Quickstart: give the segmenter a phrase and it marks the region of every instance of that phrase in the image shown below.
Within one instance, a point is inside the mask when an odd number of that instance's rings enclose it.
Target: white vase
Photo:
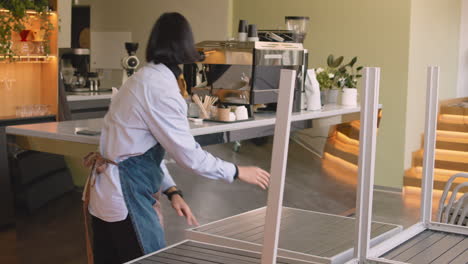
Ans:
[[[357,106],[357,94],[358,96],[357,89],[355,88],[343,88],[342,96],[341,101],[341,105],[346,106],[353,107]]]
[[[338,98],[339,90],[337,89],[329,89],[328,91],[327,89],[326,98],[327,98],[326,100],[327,104],[337,104],[338,102]]]

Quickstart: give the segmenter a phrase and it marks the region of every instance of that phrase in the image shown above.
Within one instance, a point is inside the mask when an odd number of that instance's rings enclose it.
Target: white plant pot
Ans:
[[[320,90],[321,105],[324,106],[327,102],[327,90],[322,90],[321,92]]]
[[[341,105],[346,106],[353,107],[357,106],[357,95],[358,97],[357,89],[353,88],[343,88],[343,90],[341,100]]]
[[[338,89],[328,89],[326,95],[326,103],[329,104],[336,104],[338,103],[338,99],[339,91]]]

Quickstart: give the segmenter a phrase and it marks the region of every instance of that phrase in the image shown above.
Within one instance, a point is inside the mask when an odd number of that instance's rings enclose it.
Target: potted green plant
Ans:
[[[50,12],[49,4],[48,0],[0,0],[0,55],[0,59],[8,59],[12,60],[17,55],[13,45],[13,33],[19,33],[26,29],[26,26],[32,22],[32,19],[38,19],[40,25],[41,35],[43,35],[44,55],[50,54],[50,47],[49,36],[54,27],[49,18]],[[30,16],[27,11],[34,11],[36,12],[34,16]]]
[[[350,62],[340,67],[338,75],[338,83],[341,88],[342,86],[342,91],[341,104],[345,106],[357,106],[357,85],[358,79],[362,77],[361,73],[360,73],[364,66],[355,67],[357,61],[357,57],[353,57]]]
[[[325,102],[327,104],[336,104],[338,100],[339,86],[338,79],[340,67],[345,57],[341,56],[335,59],[333,55],[329,55],[327,59],[327,68],[317,68],[316,73],[318,82],[319,82],[321,90],[323,94],[322,98],[322,102]]]

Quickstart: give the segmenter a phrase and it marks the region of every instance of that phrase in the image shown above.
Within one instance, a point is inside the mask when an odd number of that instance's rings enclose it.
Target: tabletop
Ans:
[[[6,134],[15,135],[44,138],[90,144],[99,144],[99,136],[76,135],[76,131],[82,129],[96,131],[100,131],[102,127],[103,119],[98,119],[76,120],[71,121],[55,122],[13,126],[6,127]],[[191,132],[193,136],[205,135],[246,129],[258,127],[262,127],[275,124],[276,120],[274,113],[256,113],[253,120],[241,122],[223,123],[205,121],[201,124],[190,123]],[[360,107],[348,107],[337,105],[325,105],[322,110],[314,111],[304,111],[293,113],[292,117],[292,121],[302,121],[330,117],[356,113],[360,112]]]

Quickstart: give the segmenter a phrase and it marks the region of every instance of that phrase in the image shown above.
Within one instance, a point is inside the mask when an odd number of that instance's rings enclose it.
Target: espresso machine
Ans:
[[[87,81],[89,69],[90,59],[90,53],[89,49],[75,49],[65,48],[63,49],[59,49],[60,64],[61,74],[63,77],[66,91],[71,92],[84,92],[89,91],[89,87],[87,87]]]
[[[100,84],[100,80],[98,72],[90,72],[90,50],[87,49],[59,48],[60,66],[60,73],[63,78],[65,89],[68,92],[78,93],[83,92],[98,92],[103,90],[99,88]]]
[[[306,51],[301,43],[267,42],[260,41],[254,42],[224,41],[204,41],[195,46],[204,55],[204,59],[201,63],[185,65],[184,72],[189,93],[208,93],[218,97],[221,103],[257,106],[261,105],[264,109],[275,110],[278,99],[280,74],[281,69],[291,69],[296,71],[296,83],[294,95],[293,111],[298,112],[302,107],[302,93],[304,86],[304,80],[306,65]]]

